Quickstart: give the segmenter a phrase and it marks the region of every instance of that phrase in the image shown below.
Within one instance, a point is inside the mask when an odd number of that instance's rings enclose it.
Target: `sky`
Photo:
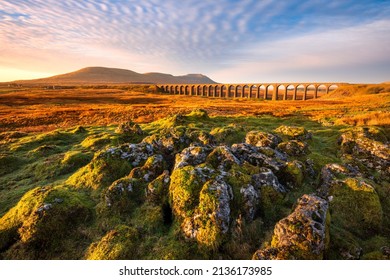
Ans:
[[[0,0],[0,81],[7,81],[45,77],[75,71],[84,67],[99,66],[129,69],[140,73],[158,72],[182,75],[189,73],[203,73],[218,82],[229,83],[264,82],[302,82],[311,81],[365,83],[378,83],[390,80],[390,0],[361,0],[240,0],[141,0]]]

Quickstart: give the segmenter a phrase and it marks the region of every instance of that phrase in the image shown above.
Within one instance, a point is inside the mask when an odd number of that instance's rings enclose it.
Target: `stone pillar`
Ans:
[[[274,89],[272,99],[274,101],[278,100],[278,85],[276,84],[273,85]]]
[[[285,86],[285,91],[283,96],[283,100],[287,100],[287,96],[288,86]]]
[[[308,85],[306,85],[304,86],[304,90],[303,99],[301,100],[306,100],[307,98],[307,93]]]
[[[295,101],[297,98],[297,92],[298,86],[295,86],[293,95],[293,99],[291,99]]]
[[[318,88],[319,86],[318,85],[314,85],[315,87],[314,95],[314,99],[317,99],[318,97]]]

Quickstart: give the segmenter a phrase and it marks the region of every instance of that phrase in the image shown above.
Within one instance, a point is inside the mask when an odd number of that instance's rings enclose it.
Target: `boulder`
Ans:
[[[271,246],[267,248],[259,250],[253,255],[253,259],[323,259],[324,252],[326,248],[328,233],[327,217],[328,213],[328,202],[325,200],[315,195],[305,195],[298,199],[297,204],[293,212],[287,217],[281,220],[275,225],[274,232],[272,239]]]
[[[252,182],[253,186],[259,189],[260,189],[264,187],[270,187],[276,191],[280,193],[286,193],[286,188],[281,184],[280,184],[278,179],[270,169],[266,168],[261,168],[261,172],[252,176]]]
[[[243,198],[242,204],[243,213],[246,220],[247,221],[253,221],[255,217],[256,213],[259,209],[260,199],[260,194],[258,190],[252,185],[248,184],[241,187],[240,192]]]
[[[208,163],[214,167],[216,169],[221,171],[225,171],[229,170],[232,166],[234,164],[240,164],[240,162],[237,157],[233,154],[230,148],[226,146],[219,146],[214,148],[212,152],[207,156],[206,163]]]
[[[160,175],[167,167],[167,166],[162,156],[162,155],[157,154],[152,156],[148,158],[144,165],[140,167],[133,168],[129,175],[130,178],[135,178],[140,179],[147,183],[152,181]]]
[[[339,140],[340,147],[345,159],[353,162],[360,166],[360,169],[365,172],[367,176],[371,176],[373,171],[378,172],[382,175],[388,178],[390,177],[390,148],[387,142],[382,142],[378,140],[384,141],[385,138],[376,136],[371,133],[369,128],[356,128],[342,134]]]
[[[291,140],[298,140],[302,141],[311,139],[312,138],[312,134],[309,132],[303,127],[293,126],[289,126],[283,125],[274,130],[278,133],[281,134]]]
[[[121,134],[127,136],[140,135],[144,134],[144,133],[140,126],[132,121],[131,120],[120,124],[115,131],[116,133]]]
[[[210,153],[211,149],[207,147],[199,146],[190,146],[190,147],[183,149],[180,153],[176,154],[175,161],[174,169],[180,168],[188,165],[192,165],[194,166],[202,163],[206,161],[206,156]]]
[[[290,156],[302,156],[308,154],[309,151],[307,143],[297,140],[291,140],[289,141],[280,143],[277,147],[278,150],[287,154]]]
[[[276,135],[269,133],[258,131],[251,131],[246,134],[245,141],[245,143],[255,146],[262,147],[267,147],[274,148],[282,141],[280,137]]]
[[[130,213],[138,205],[144,200],[145,196],[145,189],[141,181],[133,178],[125,177],[113,182],[111,186],[105,191],[104,196],[104,205],[106,210],[112,212],[116,212],[120,214],[126,213]]]
[[[161,175],[148,184],[146,192],[147,199],[153,203],[158,205],[159,204],[163,204],[167,202],[168,201],[169,193],[169,189],[170,179],[169,172],[170,171],[166,170]]]

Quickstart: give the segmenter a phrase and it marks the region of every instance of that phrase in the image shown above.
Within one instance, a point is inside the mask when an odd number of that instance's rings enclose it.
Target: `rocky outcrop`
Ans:
[[[390,148],[387,141],[387,138],[383,135],[378,136],[379,132],[368,128],[357,128],[343,133],[339,140],[340,147],[345,159],[359,166],[362,172],[364,172],[369,178],[373,172],[377,172],[386,177],[390,177]]]
[[[302,141],[311,139],[312,138],[312,134],[305,129],[304,127],[290,126],[283,125],[274,130],[276,131],[275,132],[280,134],[286,137],[291,140],[298,140]]]
[[[269,133],[258,131],[251,131],[246,134],[245,141],[245,143],[255,146],[262,147],[267,147],[274,148],[282,141],[281,138],[276,135]]]
[[[309,153],[309,151],[307,143],[297,140],[291,140],[289,141],[280,143],[277,147],[278,150],[287,154],[290,156],[298,157],[301,156],[305,155]]]
[[[327,240],[327,232],[328,228],[327,224],[328,206],[327,201],[315,195],[304,195],[298,200],[294,211],[287,217],[281,220],[275,225],[274,232],[272,239],[271,246],[267,248],[259,250],[254,254],[253,259],[263,260],[264,259],[322,259],[326,248]]]

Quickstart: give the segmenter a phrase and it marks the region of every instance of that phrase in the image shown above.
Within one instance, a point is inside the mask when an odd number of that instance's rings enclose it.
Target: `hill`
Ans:
[[[123,83],[142,84],[154,84],[158,83],[181,84],[196,84],[194,83],[211,84],[216,83],[205,75],[199,74],[190,74],[182,76],[174,76],[170,74],[158,73],[148,73],[142,74],[130,70],[113,68],[99,67],[87,67],[77,71],[45,78],[30,80],[15,81],[15,83],[24,84],[92,84],[119,84]]]

